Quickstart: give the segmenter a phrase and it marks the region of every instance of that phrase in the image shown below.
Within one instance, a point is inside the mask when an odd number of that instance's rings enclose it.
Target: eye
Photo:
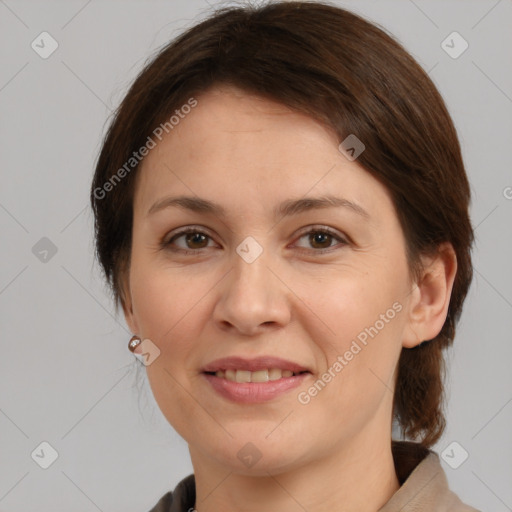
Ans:
[[[315,250],[313,252],[321,253],[326,252],[333,248],[332,242],[336,240],[341,243],[342,246],[348,243],[342,236],[326,227],[319,228],[318,226],[310,229],[301,235],[298,240],[306,239],[306,243]]]
[[[208,247],[208,240],[211,240],[210,236],[206,234],[194,227],[189,227],[179,231],[175,234],[167,241],[162,242],[164,246],[172,250],[187,253],[192,253],[197,252]],[[183,238],[184,246],[176,244],[176,241]]]

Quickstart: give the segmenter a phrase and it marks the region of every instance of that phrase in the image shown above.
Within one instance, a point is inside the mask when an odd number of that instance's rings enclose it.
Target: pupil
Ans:
[[[322,243],[326,244],[324,243],[329,240],[330,235],[325,233],[316,233],[312,235],[313,246],[316,243],[322,244]]]
[[[203,235],[199,233],[192,233],[194,234],[189,234],[187,237],[187,243],[193,243],[191,244],[198,243],[200,244],[201,242],[202,241],[204,242],[205,235]],[[198,238],[201,238],[202,240],[198,240]]]

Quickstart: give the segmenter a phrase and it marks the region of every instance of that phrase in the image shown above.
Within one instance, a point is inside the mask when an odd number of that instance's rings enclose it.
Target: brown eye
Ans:
[[[173,236],[166,242],[163,245],[167,248],[175,251],[188,253],[197,252],[208,247],[208,243],[211,239],[211,237],[195,228],[189,228],[180,231]],[[184,240],[179,243],[176,242],[181,239]]]
[[[332,242],[333,236],[327,233],[323,232],[312,232],[308,235],[309,237],[309,243],[315,248],[319,248],[321,249],[328,248]]]
[[[327,252],[336,247],[336,246],[333,242],[337,241],[339,246],[343,246],[349,243],[340,235],[331,231],[329,228],[313,228],[301,235],[298,240],[307,239],[307,247],[301,246],[299,243],[299,247],[309,249],[309,252],[318,253]]]
[[[185,235],[185,240],[188,248],[194,249],[203,248],[205,247],[204,243],[207,238],[207,236],[201,233],[197,232],[198,233],[189,233]]]

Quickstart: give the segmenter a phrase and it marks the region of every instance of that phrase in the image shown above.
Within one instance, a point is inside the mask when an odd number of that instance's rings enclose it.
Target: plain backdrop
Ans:
[[[159,48],[212,10],[204,0],[156,1],[31,1],[0,0],[0,119],[1,163],[0,214],[2,263],[0,273],[0,512],[145,511],[192,470],[186,444],[170,427],[154,401],[143,368],[127,349],[130,333],[122,317],[116,313],[93,256],[93,223],[87,199],[94,166],[109,116],[144,63]],[[512,271],[512,167],[510,147],[512,140],[512,1],[476,1],[376,0],[336,2],[374,21],[400,40],[431,76],[446,101],[458,131],[473,192],[472,219],[476,229],[475,276],[449,359],[447,430],[435,449],[440,454],[455,441],[469,456],[456,470],[441,459],[452,488],[463,500],[484,511],[512,511]],[[59,47],[45,59],[33,47],[46,31]],[[446,51],[446,38],[459,51],[467,42],[468,48],[456,58]],[[52,457],[52,448],[58,457],[46,470],[41,467],[42,458]],[[45,34],[46,52],[54,44]]]

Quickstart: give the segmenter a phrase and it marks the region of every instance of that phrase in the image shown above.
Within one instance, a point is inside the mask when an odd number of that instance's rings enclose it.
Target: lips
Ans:
[[[233,402],[251,404],[266,402],[275,399],[296,387],[311,373],[307,368],[297,363],[283,359],[269,356],[263,356],[256,358],[248,359],[240,357],[231,357],[216,360],[208,364],[201,370],[206,380],[215,391],[223,397]]]

